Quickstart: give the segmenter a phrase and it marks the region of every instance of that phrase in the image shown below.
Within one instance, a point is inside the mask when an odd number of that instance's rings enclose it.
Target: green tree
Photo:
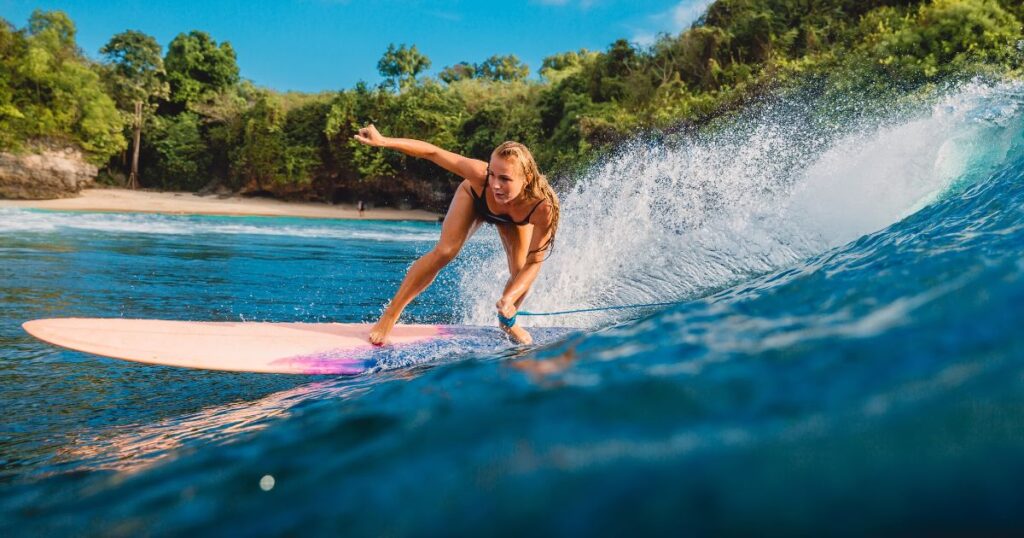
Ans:
[[[233,159],[234,174],[245,184],[245,190],[256,191],[269,191],[299,184],[309,184],[311,170],[319,163],[316,147],[308,143],[310,136],[314,136],[300,106],[295,109],[290,122],[280,97],[269,92],[261,92],[251,108],[244,113],[242,119],[242,137]]]
[[[58,53],[64,60],[79,55],[76,43],[76,27],[67,14],[61,11],[43,11],[37,9],[31,14],[28,25],[28,33],[38,41],[42,41],[49,50]]]
[[[687,83],[703,90],[713,90],[718,87],[723,63],[731,60],[733,56],[728,56],[724,49],[729,39],[728,34],[722,29],[711,26],[694,28],[682,36],[678,45],[679,54],[676,63],[676,69]]]
[[[10,134],[1,136],[9,147],[19,147],[32,140],[47,139],[67,141],[79,145],[93,162],[101,163],[125,147],[125,141],[121,132],[122,120],[113,102],[104,90],[99,77],[90,64],[81,54],[75,42],[75,26],[67,15],[60,11],[47,12],[36,10],[31,16],[26,30],[15,34],[5,22],[5,31],[0,33],[0,45],[5,55],[2,61],[9,67],[0,78],[0,113]]]
[[[393,88],[403,89],[409,85],[414,83],[418,75],[430,67],[431,63],[428,57],[419,52],[416,46],[407,47],[403,44],[396,48],[394,44],[390,44],[378,63],[378,71],[385,80],[385,84]]]
[[[17,31],[8,21],[0,19],[0,149],[8,149],[18,147],[21,138],[18,131],[19,124],[25,118],[15,101],[20,96],[19,85],[21,77],[17,76],[18,70],[25,55],[27,46],[23,35]]]
[[[478,77],[495,81],[513,81],[525,79],[529,74],[529,67],[518,59],[515,55],[494,55],[483,62],[477,65],[475,70]]]
[[[234,51],[229,42],[218,43],[205,32],[193,30],[187,34],[179,34],[169,44],[164,63],[170,88],[170,101],[188,109],[192,109],[201,102],[209,100],[238,82],[239,72]]]
[[[962,71],[972,65],[1005,65],[1013,63],[1018,54],[1013,45],[1021,38],[1021,23],[994,0],[936,0],[920,6],[912,16],[901,16],[889,7],[865,18],[862,24],[870,30],[858,49],[874,60],[893,80],[917,82]]]
[[[132,158],[128,183],[131,188],[136,188],[138,184],[138,172],[141,134],[144,123],[144,114],[150,114],[155,110],[156,99],[167,99],[169,90],[165,77],[161,47],[153,37],[137,31],[130,30],[115,35],[100,51],[107,59],[111,92],[123,111],[132,108],[131,123],[133,129]]]
[[[267,93],[262,93],[256,100],[252,107],[243,114],[242,120],[243,124],[242,139],[233,160],[234,172],[247,186],[245,190],[265,190],[280,178],[279,167],[284,155],[284,147],[281,130],[284,118],[280,104]]]
[[[354,140],[353,136],[360,127],[367,123],[372,123],[383,117],[396,97],[381,89],[371,90],[363,83],[358,83],[353,90],[339,92],[332,102],[325,126],[324,132],[329,142],[330,152],[336,162],[343,163],[344,171],[341,175],[343,180],[350,183],[359,183],[374,182],[378,179],[395,174],[395,168],[391,166],[389,152],[373,151],[378,148],[371,148]]]
[[[629,88],[629,78],[642,67],[637,49],[625,39],[619,39],[613,43],[605,54],[601,55],[597,61],[592,65],[589,74],[589,93],[594,102],[599,102],[621,99],[627,95]]]
[[[149,121],[152,125],[149,129],[153,134],[148,137],[156,162],[152,169],[152,174],[147,171],[146,177],[156,179],[163,189],[195,190],[203,186],[207,181],[206,172],[209,166],[210,156],[209,148],[201,133],[199,116],[191,112],[184,112],[172,117],[150,116]]]
[[[559,82],[562,78],[576,73],[583,69],[585,65],[592,62],[600,53],[591,52],[586,49],[581,49],[578,51],[571,51],[552,55],[544,58],[539,72],[543,80],[553,83]]]
[[[445,67],[438,75],[439,79],[449,84],[458,81],[471,79],[476,76],[476,67],[468,62],[460,62],[452,66]]]

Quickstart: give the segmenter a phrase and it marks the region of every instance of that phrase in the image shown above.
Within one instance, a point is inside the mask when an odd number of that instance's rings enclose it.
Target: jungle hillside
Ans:
[[[432,60],[414,44],[393,44],[374,59],[384,82],[314,94],[283,92],[256,86],[240,73],[233,45],[199,30],[185,30],[164,46],[144,33],[130,29],[111,37],[95,59],[77,46],[75,23],[62,11],[35,11],[22,27],[0,18],[0,152],[23,153],[51,144],[74,144],[99,168],[101,183],[164,190],[231,192],[288,199],[334,202],[364,201],[385,205],[441,209],[460,180],[425,162],[358,144],[351,137],[360,126],[375,122],[387,136],[419,138],[462,154],[483,159],[503,140],[518,140],[532,148],[543,170],[557,181],[571,181],[574,172],[631,137],[698,128],[766,94],[814,83],[884,101],[893,92],[905,94],[935,85],[977,77],[1018,77],[1024,64],[1024,3],[1014,0],[718,0],[691,27],[676,35],[664,34],[645,47],[621,38],[601,50],[568,51],[545,58],[541,66],[528,66],[512,55],[495,55],[480,63],[461,62],[428,75]]]

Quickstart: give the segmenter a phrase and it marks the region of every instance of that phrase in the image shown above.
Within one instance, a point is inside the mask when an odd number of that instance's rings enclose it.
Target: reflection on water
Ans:
[[[168,456],[172,450],[186,444],[200,445],[227,441],[240,442],[245,439],[244,435],[261,430],[273,421],[289,417],[294,407],[309,399],[346,398],[362,393],[375,381],[322,380],[279,392],[251,401],[245,401],[207,408],[191,414],[163,419],[155,423],[118,426],[102,432],[91,432],[77,437],[73,443],[62,450],[52,463],[56,467],[66,467],[72,464],[75,469],[99,470],[104,469],[126,472],[140,471]]]

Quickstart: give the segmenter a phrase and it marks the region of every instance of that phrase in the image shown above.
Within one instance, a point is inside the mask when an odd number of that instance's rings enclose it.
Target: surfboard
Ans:
[[[51,318],[25,322],[22,328],[35,338],[60,347],[107,357],[151,364],[213,370],[268,373],[357,375],[376,365],[382,357],[441,348],[455,350],[482,343],[510,345],[503,333],[497,328],[447,325],[396,325],[390,336],[390,345],[382,347],[372,346],[367,340],[371,324],[238,322],[207,322],[111,318]]]

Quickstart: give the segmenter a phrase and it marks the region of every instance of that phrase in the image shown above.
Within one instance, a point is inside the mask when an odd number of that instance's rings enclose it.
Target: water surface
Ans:
[[[184,319],[360,322],[374,319],[413,259],[431,246],[439,231],[435,224],[4,211],[0,215],[0,384],[6,414],[0,434],[0,529],[6,534],[386,534],[547,533],[620,535],[640,532],[793,534],[987,533],[1022,529],[1024,422],[1024,93],[1019,84],[975,84],[949,91],[930,106],[838,128],[815,126],[797,104],[773,106],[716,135],[663,144],[637,144],[592,170],[563,196],[564,230],[526,306],[539,310],[678,300],[676,307],[525,320],[527,324],[575,326],[579,331],[531,349],[502,346],[401,363],[354,378],[218,373],[145,366],[56,349],[30,339],[18,326],[28,318],[74,315]],[[408,311],[407,322],[490,324],[504,263],[493,230],[486,230]]]

